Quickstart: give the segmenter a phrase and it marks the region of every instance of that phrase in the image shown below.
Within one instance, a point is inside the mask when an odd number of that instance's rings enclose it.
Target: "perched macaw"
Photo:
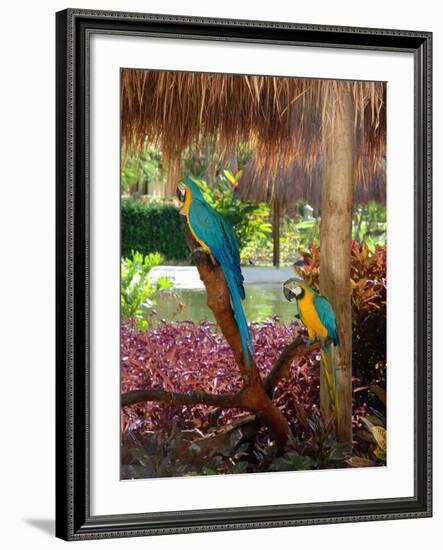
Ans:
[[[224,274],[230,294],[231,303],[241,339],[243,353],[247,365],[250,366],[250,359],[249,354],[254,357],[253,346],[245,314],[242,305],[242,301],[245,297],[245,292],[243,284],[243,277],[240,266],[240,256],[238,244],[232,227],[224,217],[207,203],[197,183],[189,177],[185,177],[184,197],[183,192],[179,185],[177,193],[183,204],[183,212],[186,217],[188,227],[196,240],[211,257],[214,263],[218,262]]]
[[[336,384],[335,347],[339,345],[339,338],[335,313],[330,303],[326,297],[315,292],[301,279],[292,278],[286,281],[283,286],[284,295],[288,301],[295,301],[297,310],[296,315],[306,327],[310,339],[319,338],[322,342],[322,347],[320,351],[326,377],[330,399],[337,422],[338,407],[337,407]]]

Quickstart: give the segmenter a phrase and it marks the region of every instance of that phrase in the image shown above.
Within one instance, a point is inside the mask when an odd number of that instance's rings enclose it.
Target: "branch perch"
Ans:
[[[302,337],[298,336],[294,341],[287,345],[278,358],[264,381],[264,386],[267,394],[271,398],[274,389],[281,379],[289,376],[289,369],[295,360],[314,351],[320,350],[321,346],[320,341],[315,341],[307,347]]]
[[[173,392],[161,389],[144,389],[142,390],[135,390],[129,391],[122,395],[121,400],[121,406],[126,406],[142,402],[151,401],[156,401],[171,404],[197,405],[201,404],[226,408],[238,408],[245,407],[244,394],[242,390],[234,394],[213,394],[202,392],[191,392],[187,393]]]

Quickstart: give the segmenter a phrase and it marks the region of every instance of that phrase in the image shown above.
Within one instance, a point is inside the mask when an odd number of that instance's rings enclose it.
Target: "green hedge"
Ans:
[[[132,249],[138,251],[145,255],[152,252],[159,252],[169,261],[183,261],[189,259],[189,252],[185,238],[178,208],[172,204],[162,203],[145,203],[126,198],[122,200],[121,209],[122,248],[121,253],[123,257],[129,257]]]

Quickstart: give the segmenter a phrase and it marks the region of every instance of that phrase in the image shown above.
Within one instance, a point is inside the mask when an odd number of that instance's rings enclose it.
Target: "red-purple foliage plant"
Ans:
[[[190,321],[171,323],[161,321],[154,330],[138,332],[130,322],[121,323],[121,393],[136,389],[159,388],[178,392],[201,391],[216,393],[237,391],[241,386],[241,379],[231,349],[213,324],[205,321],[194,323]],[[187,406],[148,402],[125,407],[122,411],[122,431],[138,430],[147,431],[170,431],[174,427],[183,430],[191,430],[197,428],[204,434],[221,427],[247,412],[231,409],[221,409],[203,405]],[[307,427],[301,419],[319,412],[319,380],[318,357],[316,353],[312,353],[300,361],[291,371],[290,376],[278,385],[274,394],[275,401],[290,423],[293,430],[301,440],[305,439]],[[293,340],[302,328],[295,321],[287,327],[275,317],[262,323],[250,325],[257,364],[263,377],[267,375],[278,356],[289,342]],[[357,414],[363,414],[364,410],[358,410]]]

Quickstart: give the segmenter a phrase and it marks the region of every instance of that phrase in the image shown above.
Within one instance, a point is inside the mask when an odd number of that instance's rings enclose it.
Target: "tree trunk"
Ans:
[[[351,306],[350,261],[352,230],[352,212],[354,177],[354,103],[349,83],[343,83],[329,92],[323,124],[323,136],[324,144],[321,219],[321,231],[320,290],[329,300],[336,314],[340,343],[336,357],[336,387],[338,408],[337,433],[339,441],[350,450],[352,446],[352,329]],[[323,416],[327,418],[332,414],[325,376],[322,368],[320,386],[320,400]]]
[[[175,197],[176,193],[177,185],[182,175],[180,167],[181,169],[180,156],[169,161],[167,178],[163,197],[168,198]]]
[[[272,220],[273,242],[273,265],[279,268],[280,264],[280,227],[281,213],[280,202],[277,197],[273,197],[272,204]]]

